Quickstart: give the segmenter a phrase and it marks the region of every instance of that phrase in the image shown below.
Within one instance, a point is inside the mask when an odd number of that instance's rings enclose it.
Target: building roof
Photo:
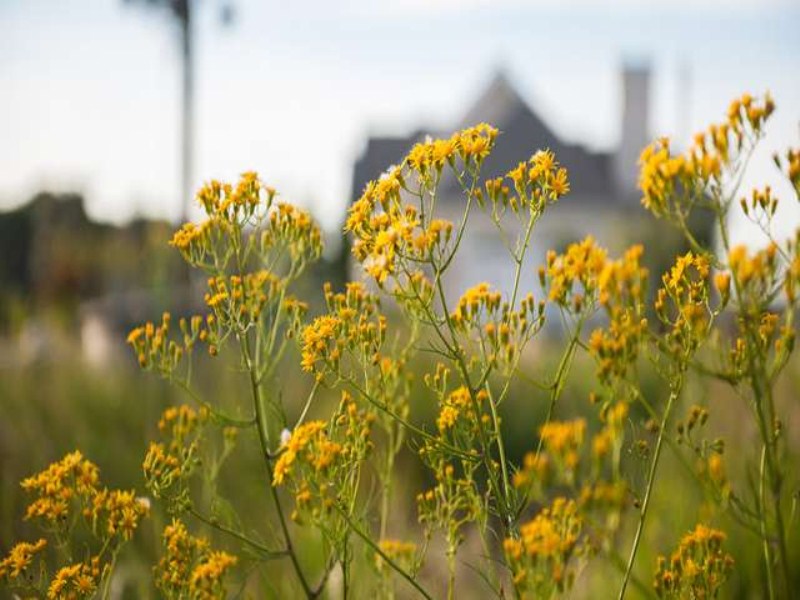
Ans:
[[[504,74],[498,73],[454,128],[460,129],[482,122],[487,122],[500,130],[494,150],[483,165],[482,172],[485,177],[499,176],[507,172],[540,149],[551,149],[560,163],[568,169],[571,186],[571,198],[576,202],[595,201],[600,197],[607,202],[624,202],[627,194],[618,193],[613,171],[613,154],[592,152],[577,144],[563,142],[528,105]],[[368,181],[377,177],[391,165],[398,163],[413,145],[424,136],[418,131],[406,137],[369,137],[363,154],[357,161],[354,168],[352,197],[357,198]],[[455,183],[445,180],[443,192],[453,191]]]

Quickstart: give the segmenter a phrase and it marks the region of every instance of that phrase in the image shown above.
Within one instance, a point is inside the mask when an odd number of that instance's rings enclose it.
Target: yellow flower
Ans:
[[[570,185],[567,176],[567,171],[563,168],[559,168],[554,175],[550,177],[548,182],[551,193],[550,195],[553,200],[557,199],[569,193],[570,189]]]
[[[658,558],[658,565],[653,584],[657,595],[661,598],[679,599],[684,598],[717,597],[719,592],[733,566],[733,559],[721,549],[726,534],[699,523],[693,531],[686,534],[681,540],[678,548],[668,560],[662,556]]]
[[[559,256],[554,253],[548,256],[547,267],[542,272],[549,289],[549,299],[566,307],[571,307],[575,294],[583,296],[593,296],[597,288],[600,275],[605,270],[607,253],[604,249],[597,246],[592,236],[588,236],[583,241],[569,245],[566,252]]]
[[[467,387],[461,386],[449,394],[444,401],[437,419],[437,426],[439,431],[443,433],[455,427],[458,421],[462,419],[471,424],[475,424],[475,414],[471,395]]]
[[[292,431],[283,451],[276,462],[273,474],[273,485],[277,486],[282,484],[287,476],[291,473],[292,467],[299,454],[305,450],[312,443],[316,441],[327,441],[327,437],[324,432],[327,424],[323,421],[308,421]]]
[[[543,424],[540,428],[539,432],[545,447],[550,452],[557,455],[565,455],[566,453],[577,449],[582,445],[586,428],[586,423],[585,419],[577,419],[572,421],[553,421]]]
[[[34,556],[43,550],[47,544],[46,539],[39,539],[36,543],[22,542],[18,543],[12,548],[7,557],[0,561],[0,578],[13,579],[21,576],[28,570],[32,563]]]
[[[71,600],[81,598],[88,598],[92,596],[97,589],[97,583],[91,566],[84,563],[79,563],[63,567],[57,572],[48,589],[47,595],[48,599],[55,600]]]
[[[415,543],[391,539],[381,539],[378,543],[380,549],[390,558],[404,568],[409,569],[413,564],[416,555],[417,547]],[[384,561],[381,556],[376,553],[375,562],[378,571],[384,570]]]
[[[338,318],[330,315],[325,315],[316,318],[310,325],[306,327],[303,333],[303,341],[301,363],[303,370],[307,371],[311,371],[315,370],[315,365],[320,361],[325,359],[325,354],[335,342],[336,331],[341,322]]]
[[[583,525],[576,502],[562,497],[557,497],[550,506],[544,508],[533,520],[520,526],[520,539],[508,538],[504,539],[504,551],[513,575],[514,584],[518,593],[525,597],[552,597],[556,591],[565,592],[572,580],[568,575],[571,559],[577,552]]]
[[[221,581],[227,572],[237,564],[237,557],[221,551],[215,551],[208,554],[192,571],[189,581],[189,590],[192,598],[203,599],[220,598],[224,597]]]

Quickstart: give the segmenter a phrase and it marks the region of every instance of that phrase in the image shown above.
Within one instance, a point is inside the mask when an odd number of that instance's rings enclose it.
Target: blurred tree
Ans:
[[[182,95],[181,102],[181,221],[188,220],[192,196],[192,172],[194,141],[194,74],[195,62],[194,39],[194,21],[199,0],[122,0],[130,4],[136,3],[159,9],[166,9],[178,24],[180,34]],[[219,10],[219,17],[223,25],[232,24],[234,17],[234,7],[225,0],[222,0]]]

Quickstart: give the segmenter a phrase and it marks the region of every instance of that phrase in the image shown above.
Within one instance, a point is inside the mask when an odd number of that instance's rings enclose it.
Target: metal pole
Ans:
[[[177,0],[178,4],[177,11],[181,24],[182,42],[182,80],[181,119],[181,182],[180,215],[183,222],[188,221],[192,198],[192,174],[194,139],[194,58],[192,36],[192,21],[191,8],[192,0]]]

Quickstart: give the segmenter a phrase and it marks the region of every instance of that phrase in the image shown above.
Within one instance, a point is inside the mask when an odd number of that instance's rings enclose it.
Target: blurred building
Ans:
[[[165,244],[173,228],[168,222],[139,219],[123,227],[93,222],[86,213],[83,199],[79,194],[42,192],[20,208],[0,214],[0,323],[0,338],[16,338],[21,346],[12,353],[21,361],[58,359],[59,353],[74,353],[72,345],[59,344],[57,340],[66,337],[79,340],[85,357],[96,363],[114,358],[113,349],[123,349],[126,332],[134,322],[158,316],[162,307],[182,293],[181,283],[186,281],[185,269],[179,255]],[[0,347],[0,362],[4,362],[4,351]]]
[[[621,129],[617,148],[607,152],[593,151],[580,144],[566,142],[557,136],[520,94],[505,75],[498,74],[460,120],[441,135],[485,121],[501,130],[494,151],[485,161],[481,174],[487,178],[503,175],[540,149],[550,149],[569,174],[571,193],[549,208],[535,230],[528,257],[532,267],[525,270],[521,285],[525,291],[536,291],[536,265],[543,263],[547,249],[563,250],[568,244],[591,234],[615,255],[633,242],[644,242],[657,273],[680,248],[679,237],[662,225],[658,234],[653,218],[641,208],[637,186],[637,161],[642,148],[649,142],[650,74],[648,67],[628,66],[621,71]],[[476,209],[465,234],[461,249],[445,280],[449,293],[455,295],[484,280],[507,291],[513,282],[514,265],[502,239],[490,218]],[[436,136],[435,132],[415,131],[404,137],[371,137],[354,167],[352,197],[356,200],[368,181],[377,177],[390,165],[399,163],[412,146],[429,134]],[[451,179],[443,181],[437,206],[440,217],[459,222],[465,199],[457,183]],[[509,218],[509,228],[515,227],[515,221]]]

